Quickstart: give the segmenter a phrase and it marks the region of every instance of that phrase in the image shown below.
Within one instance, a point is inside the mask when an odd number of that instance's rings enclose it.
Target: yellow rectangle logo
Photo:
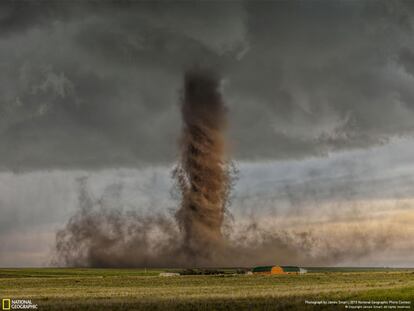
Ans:
[[[10,310],[11,308],[11,299],[2,299],[2,310]]]

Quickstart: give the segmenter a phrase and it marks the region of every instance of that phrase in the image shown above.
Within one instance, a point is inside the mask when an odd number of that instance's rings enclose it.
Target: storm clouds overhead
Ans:
[[[175,160],[179,129],[178,96],[183,70],[196,64],[209,65],[223,74],[223,92],[231,110],[231,137],[236,155],[244,159],[262,159],[301,158],[344,149],[366,147],[384,143],[394,136],[412,136],[414,128],[413,99],[413,6],[407,1],[350,2],[346,1],[208,2],[184,2],[74,1],[2,1],[0,8],[0,131],[0,165],[3,170],[38,169],[65,167],[108,167],[133,166],[143,163],[163,163]]]
[[[77,211],[79,192],[91,197],[91,205],[103,205],[123,213],[131,210],[137,218],[155,211],[169,218],[178,205],[174,197],[171,171],[179,156],[178,144],[181,131],[180,103],[183,97],[183,73],[195,66],[205,67],[221,75],[220,91],[227,106],[229,152],[240,172],[229,207],[234,231],[224,233],[239,241],[253,219],[263,227],[259,232],[266,243],[294,246],[281,254],[256,250],[265,265],[271,257],[290,263],[306,264],[305,258],[294,255],[303,251],[312,264],[365,264],[375,257],[375,265],[414,265],[414,215],[414,76],[414,5],[409,1],[45,1],[6,1],[0,1],[0,265],[48,265],[55,232]],[[351,245],[336,243],[345,239],[369,240],[347,258],[334,247],[340,244],[344,250],[352,249]],[[252,264],[244,252],[236,264]],[[382,243],[393,255],[376,248]],[[322,259],[323,252],[333,255]],[[79,180],[85,187],[79,191]]]

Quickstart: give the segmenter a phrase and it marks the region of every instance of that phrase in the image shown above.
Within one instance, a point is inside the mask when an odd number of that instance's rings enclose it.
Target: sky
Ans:
[[[79,203],[79,180],[85,180],[91,196],[115,209],[132,210],[140,214],[169,213],[178,207],[171,172],[177,159],[181,124],[179,107],[184,71],[193,66],[206,66],[220,73],[222,94],[228,108],[229,128],[227,134],[232,158],[239,172],[229,209],[233,223],[232,235],[240,234],[245,224],[254,221],[266,232],[281,235],[313,259],[308,262],[333,265],[414,266],[414,166],[411,161],[414,157],[414,5],[409,1],[186,1],[0,1],[0,266],[46,266],[51,264],[56,233],[77,210]],[[332,254],[330,261],[320,256],[324,253]]]

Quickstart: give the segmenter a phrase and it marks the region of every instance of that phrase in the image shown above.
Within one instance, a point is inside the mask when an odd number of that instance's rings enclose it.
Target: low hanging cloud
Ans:
[[[414,128],[412,103],[413,99],[413,6],[407,1],[345,2],[225,2],[143,2],[115,1],[97,2],[2,1],[0,12],[0,166],[2,170],[57,168],[90,168],[138,166],[144,163],[165,163],[175,159],[180,124],[177,105],[183,70],[195,64],[208,65],[221,71],[223,78],[223,91],[230,108],[231,139],[236,157],[244,159],[269,159],[300,158],[353,148],[363,148],[387,142],[391,137],[412,136]]]

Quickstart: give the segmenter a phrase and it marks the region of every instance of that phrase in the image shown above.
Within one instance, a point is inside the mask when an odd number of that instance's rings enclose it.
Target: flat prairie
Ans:
[[[38,310],[330,310],[363,309],[358,302],[365,303],[364,309],[383,309],[414,310],[414,269],[328,268],[309,268],[308,273],[300,275],[255,275],[235,274],[235,269],[223,269],[223,274],[213,275],[187,275],[163,277],[158,274],[165,271],[173,272],[175,269],[95,269],[63,268],[9,268],[0,270],[0,298],[19,299],[29,299],[38,306]]]

